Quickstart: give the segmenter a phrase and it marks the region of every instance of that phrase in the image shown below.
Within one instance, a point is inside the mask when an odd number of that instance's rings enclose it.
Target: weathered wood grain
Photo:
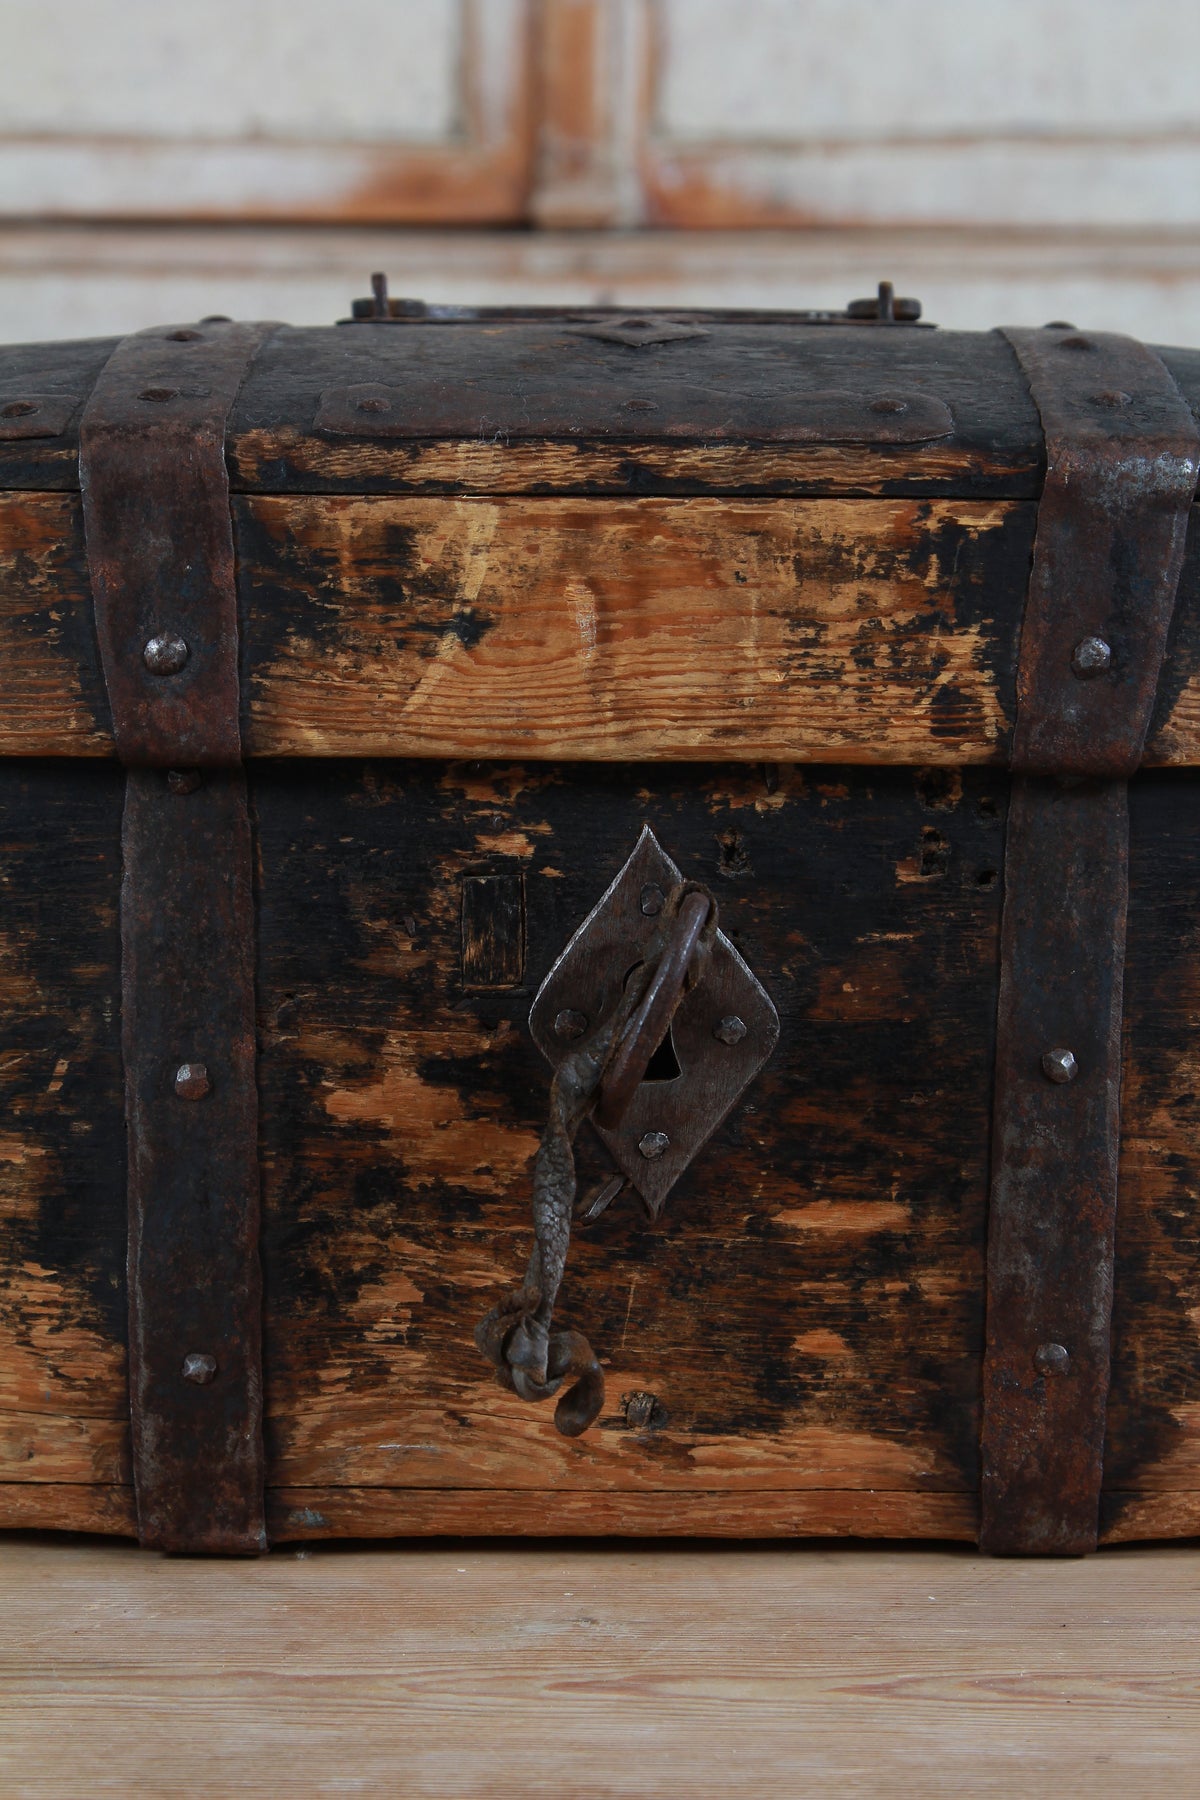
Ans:
[[[1113,1326],[1113,1373],[1106,1432],[1105,1487],[1120,1491],[1190,1495],[1200,1488],[1200,1056],[1200,890],[1193,873],[1200,861],[1200,793],[1190,775],[1166,772],[1142,776],[1131,785],[1131,889],[1125,980],[1125,1036]],[[1121,1526],[1122,1506],[1112,1506],[1113,1523]],[[1200,1529],[1200,1515],[1192,1510],[1193,1529]]]
[[[0,1480],[0,1526],[5,1530],[81,1532],[136,1538],[137,1520],[133,1486],[98,1482],[34,1480],[20,1481]]]
[[[461,1531],[970,1535],[974,1524],[987,1110],[1005,778],[980,771],[316,763],[259,767],[254,778],[263,901],[260,976],[271,1487],[276,1532],[287,1535]],[[124,1209],[115,924],[120,778],[115,768],[10,763],[0,766],[0,866],[6,897],[0,977],[0,1071],[7,1089],[0,1172],[0,1523],[130,1531],[123,1308]],[[608,1399],[598,1427],[576,1443],[558,1437],[547,1414],[496,1388],[470,1340],[475,1318],[520,1270],[529,1241],[528,1163],[542,1120],[548,1076],[522,1028],[533,987],[634,842],[648,820],[684,868],[715,887],[730,931],[781,1007],[781,1051],[649,1227],[625,1201],[575,1237],[561,1312],[587,1330],[607,1361]],[[1200,807],[1187,774],[1163,771],[1134,783],[1123,1150],[1103,1536],[1109,1542],[1200,1532],[1200,1239],[1196,1231],[1195,1019],[1200,1008]],[[527,962],[519,986],[469,991],[462,962],[464,881],[523,891]],[[630,1426],[623,1400],[654,1393],[665,1419],[653,1428]],[[598,1179],[605,1161],[594,1142],[580,1151],[585,1180]]]
[[[1011,725],[1015,658],[1035,511],[1022,503],[837,500],[783,501],[650,500],[614,502],[247,496],[235,501],[240,566],[246,740],[254,756],[381,755],[773,760],[962,764],[1004,762]],[[112,756],[111,726],[95,642],[78,501],[73,495],[0,495],[0,754]],[[1146,754],[1147,766],[1200,761],[1200,532],[1193,521],[1172,642]]]
[[[840,1489],[705,1491],[603,1489],[586,1493],[569,1490],[300,1487],[268,1490],[268,1525],[272,1543],[331,1539],[462,1535],[546,1537],[572,1536],[789,1538],[836,1537],[973,1540],[978,1524],[974,1495],[958,1493]]]
[[[335,499],[329,497],[244,499],[235,506],[252,746],[269,743],[274,754],[567,755],[591,759],[757,757],[903,762],[996,760],[1012,706],[1013,656],[1034,525],[1032,507],[902,501],[721,502],[705,500],[612,502]]]
[[[983,775],[898,772],[486,766],[409,764],[262,768],[254,781],[261,864],[260,975],[269,1478],[282,1486],[735,1493],[841,1488],[971,1495],[975,1486],[989,1063],[994,1011],[1003,791]],[[683,869],[717,891],[725,928],[766,982],[784,1021],[779,1053],[670,1198],[662,1227],[650,1227],[626,1200],[576,1235],[560,1316],[585,1330],[607,1364],[608,1396],[598,1427],[574,1442],[555,1433],[550,1415],[499,1389],[471,1341],[474,1322],[519,1274],[530,1242],[528,1164],[544,1119],[549,1075],[523,1030],[533,988],[635,844],[647,821]],[[466,993],[459,958],[462,877],[523,872],[529,959],[521,988]],[[629,1427],[621,1396],[653,1392],[666,1418],[660,1430]],[[589,1180],[604,1172],[595,1144],[582,1154]]]
[[[111,719],[99,660],[84,543],[82,512],[78,495],[43,493],[0,493],[0,756],[25,757],[44,755],[93,757],[113,755]]]
[[[121,783],[118,771],[101,766],[0,762],[0,1096],[0,1484],[122,1483],[130,1480],[125,1379],[125,1217],[123,1100],[119,1044],[118,890]]]

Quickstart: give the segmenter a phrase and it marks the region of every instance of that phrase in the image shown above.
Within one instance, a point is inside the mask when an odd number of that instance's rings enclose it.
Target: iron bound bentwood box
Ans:
[[[304,330],[223,320],[0,353],[0,1524],[136,1533],[161,1548],[237,1551],[319,1535],[618,1532],[976,1537],[994,1551],[1057,1551],[1200,1530],[1200,563],[1193,530],[1200,356],[1064,326],[969,335],[929,329],[888,290],[840,315],[475,311],[388,301],[383,283],[344,326]]]

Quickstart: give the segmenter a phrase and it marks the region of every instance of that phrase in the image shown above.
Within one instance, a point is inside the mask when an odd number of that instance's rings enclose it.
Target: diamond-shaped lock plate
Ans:
[[[643,1197],[652,1216],[657,1217],[670,1190],[770,1056],[779,1037],[779,1019],[771,999],[728,938],[718,930],[704,978],[684,996],[674,1017],[670,1035],[680,1073],[668,1080],[645,1079],[637,1089],[618,1127],[608,1131],[592,1123],[622,1172]],[[533,1041],[555,1068],[574,1045],[555,1030],[559,1017],[576,1036],[594,1031],[619,1003],[628,975],[638,966],[659,922],[656,911],[643,911],[643,901],[654,907],[654,890],[665,896],[683,877],[647,826],[632,855],[551,968],[534,1001],[529,1021]]]

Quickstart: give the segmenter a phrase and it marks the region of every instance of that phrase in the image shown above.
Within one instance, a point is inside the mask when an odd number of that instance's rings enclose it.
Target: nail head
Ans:
[[[1093,635],[1085,638],[1077,644],[1072,655],[1072,670],[1079,679],[1092,679],[1108,671],[1111,666],[1112,654],[1110,645],[1101,637]]]
[[[1044,1053],[1041,1060],[1041,1066],[1046,1077],[1055,1084],[1066,1084],[1074,1080],[1078,1072],[1078,1064],[1073,1052],[1068,1049],[1056,1048]]]
[[[578,1010],[569,1008],[559,1011],[554,1022],[554,1032],[559,1039],[565,1041],[573,1041],[581,1037],[587,1029],[588,1021],[587,1016]]]
[[[720,1042],[728,1046],[733,1046],[741,1042],[747,1034],[747,1027],[742,1019],[736,1015],[730,1015],[721,1019],[714,1029],[714,1037]]]
[[[143,660],[147,669],[155,676],[168,676],[178,673],[186,664],[190,654],[188,644],[177,633],[165,632],[152,637],[146,644],[143,651]]]
[[[638,1144],[639,1151],[644,1158],[651,1161],[659,1159],[670,1146],[670,1140],[667,1134],[660,1131],[649,1131],[643,1135]]]
[[[168,770],[167,779],[168,790],[174,795],[187,795],[197,790],[202,784],[202,774],[196,769]]]
[[[190,1353],[184,1357],[181,1372],[184,1380],[197,1385],[208,1385],[213,1381],[217,1372],[217,1361],[212,1355],[205,1353]]]
[[[661,889],[655,884],[649,883],[643,886],[640,896],[640,909],[643,915],[654,917],[661,913],[665,902],[665,897]]]
[[[201,1062],[185,1062],[178,1067],[174,1080],[175,1093],[179,1098],[190,1101],[199,1101],[208,1095],[212,1086],[206,1065]]]
[[[1034,1364],[1039,1373],[1046,1375],[1062,1375],[1068,1372],[1070,1361],[1069,1353],[1064,1345],[1056,1342],[1047,1342],[1038,1346],[1034,1355]]]

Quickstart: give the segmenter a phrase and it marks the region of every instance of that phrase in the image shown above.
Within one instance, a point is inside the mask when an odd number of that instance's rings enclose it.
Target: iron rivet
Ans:
[[[1099,636],[1088,636],[1075,646],[1072,656],[1072,670],[1079,679],[1092,679],[1108,671],[1111,666],[1112,654],[1110,645]]]
[[[0,417],[7,418],[15,418],[27,416],[36,413],[39,409],[36,403],[26,400],[17,400],[5,404],[0,410]]]
[[[632,398],[623,403],[625,410],[636,412],[648,412],[660,410],[657,402],[646,398]]]
[[[1050,1081],[1057,1084],[1067,1084],[1074,1080],[1078,1072],[1078,1064],[1073,1052],[1068,1049],[1057,1048],[1045,1052],[1041,1059],[1042,1070]]]
[[[662,1429],[668,1422],[667,1412],[656,1395],[646,1391],[636,1391],[622,1398],[622,1409],[626,1426],[632,1430],[651,1429]]]
[[[557,1015],[554,1021],[554,1031],[556,1036],[563,1041],[573,1041],[582,1036],[587,1029],[588,1021],[587,1016],[575,1009],[563,1009]]]
[[[747,1034],[747,1027],[742,1019],[736,1015],[730,1015],[721,1019],[714,1029],[714,1037],[720,1042],[728,1046],[733,1046],[741,1042]]]
[[[223,323],[228,323],[232,322],[231,318],[227,315],[207,315],[201,319],[200,324]]]
[[[1042,1375],[1062,1375],[1068,1372],[1070,1360],[1069,1352],[1062,1344],[1055,1342],[1047,1342],[1038,1346],[1033,1357],[1035,1367]]]
[[[184,1379],[196,1385],[207,1385],[213,1381],[217,1372],[217,1361],[212,1355],[205,1353],[190,1353],[184,1357],[181,1373]]]
[[[893,397],[882,397],[871,402],[870,409],[874,414],[899,414],[907,411],[907,402]]]
[[[660,914],[665,903],[665,897],[661,889],[655,884],[649,883],[643,886],[640,896],[640,909],[643,915],[654,917]]]
[[[174,342],[188,342],[200,340],[202,334],[197,329],[179,329],[168,334],[168,340]]]
[[[142,391],[139,396],[142,401],[159,403],[169,401],[179,396],[179,389],[165,386],[153,386]]]
[[[170,632],[154,635],[146,644],[143,651],[143,660],[150,673],[160,676],[169,676],[177,673],[185,666],[189,656],[189,648],[185,640],[177,634]]]
[[[1075,351],[1092,351],[1095,347],[1092,340],[1080,334],[1061,338],[1059,347]]]
[[[380,397],[367,397],[360,400],[357,404],[357,410],[362,413],[371,414],[381,414],[390,411],[390,402]]]
[[[1092,395],[1093,403],[1107,408],[1118,409],[1126,407],[1132,404],[1132,396],[1127,392],[1120,390],[1105,390]]]
[[[1054,330],[1075,331],[1076,327],[1070,322],[1059,320],[1055,320],[1047,323],[1043,328],[1049,330]]]
[[[644,1134],[639,1141],[638,1147],[641,1154],[645,1159],[653,1161],[661,1157],[671,1145],[668,1135],[660,1131],[651,1131]]]
[[[190,1101],[199,1101],[209,1094],[212,1084],[205,1064],[201,1062],[185,1062],[178,1067],[174,1079],[175,1093],[179,1098]]]
[[[167,779],[168,790],[175,795],[187,795],[197,790],[202,784],[202,775],[198,769],[168,770]]]

